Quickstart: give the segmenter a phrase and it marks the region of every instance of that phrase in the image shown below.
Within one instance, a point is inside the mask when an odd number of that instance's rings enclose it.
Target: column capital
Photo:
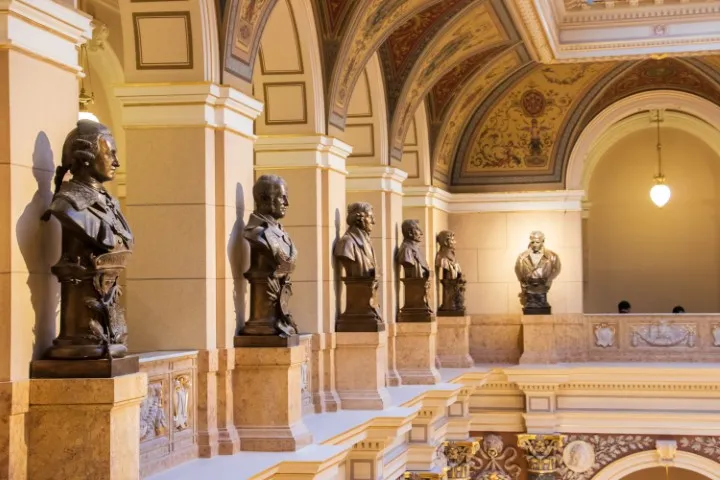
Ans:
[[[452,195],[448,192],[437,187],[429,186],[415,186],[411,187],[406,187],[403,191],[403,208],[414,207],[424,207],[435,208],[443,211],[448,212],[450,208],[450,203],[452,200]]]
[[[385,166],[348,166],[347,191],[378,191],[391,192],[401,194],[403,193],[403,182],[408,178],[408,173],[398,168]]]
[[[92,17],[84,12],[64,6],[52,0],[0,0],[0,50],[15,50],[40,59],[77,74],[82,71],[78,61],[77,46],[92,38]]]
[[[555,473],[558,467],[557,463],[558,459],[566,440],[566,436],[559,434],[538,435],[534,434],[518,434],[518,447],[524,450],[528,465],[528,472],[537,476],[551,475]]]
[[[262,113],[263,103],[231,87],[204,82],[191,83],[155,84],[150,83],[126,84],[115,88],[115,94],[123,104],[123,125],[128,128],[178,127],[199,126],[221,129],[226,129],[255,140],[253,132],[254,120]]]
[[[345,165],[346,159],[352,152],[352,147],[336,138],[323,135],[262,135],[257,137],[255,145],[256,158],[255,165],[256,169],[266,170],[271,169],[303,168],[310,167],[333,170],[346,175],[347,171]]]

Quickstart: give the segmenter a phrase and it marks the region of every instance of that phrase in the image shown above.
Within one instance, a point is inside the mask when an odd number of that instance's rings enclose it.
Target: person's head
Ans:
[[[628,301],[624,300],[618,303],[618,313],[623,314],[632,312],[631,311],[631,305]]]
[[[253,195],[256,211],[261,214],[269,215],[276,219],[283,218],[289,205],[287,187],[284,179],[276,175],[263,175],[258,178],[253,187]]]
[[[533,253],[538,253],[542,250],[544,246],[545,236],[542,232],[538,231],[534,231],[530,234],[529,243],[529,247]]]
[[[436,236],[436,240],[440,247],[450,248],[454,248],[456,243],[455,238],[454,232],[447,230],[443,230]]]
[[[685,313],[685,310],[682,306],[678,305],[672,309],[672,313],[675,314]]]
[[[419,225],[419,221],[410,219],[402,222],[401,228],[402,233],[405,240],[410,240],[418,243],[422,241],[423,237],[423,233]]]
[[[89,120],[79,120],[76,126],[67,136],[63,145],[61,164],[56,170],[55,185],[58,189],[66,173],[70,171],[74,178],[92,180],[102,183],[112,180],[117,169],[120,165],[117,156],[116,144],[111,132],[105,125]]]
[[[347,224],[350,226],[354,226],[369,233],[371,232],[375,223],[372,205],[365,202],[356,202],[348,205],[347,210]]]

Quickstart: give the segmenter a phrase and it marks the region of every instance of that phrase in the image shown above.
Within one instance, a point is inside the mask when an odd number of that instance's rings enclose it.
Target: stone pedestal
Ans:
[[[434,322],[409,322],[397,324],[396,353],[397,368],[403,384],[409,385],[426,384],[437,384],[440,380],[440,375],[435,365],[438,325]]]
[[[390,396],[385,386],[387,367],[387,332],[368,332],[336,333],[336,387],[342,409],[353,410],[382,410],[390,405]]]
[[[312,443],[312,436],[302,420],[301,375],[301,365],[306,361],[304,349],[297,346],[289,347],[261,348],[240,347],[235,350],[236,365],[233,378],[234,396],[234,417],[242,451],[294,451]]]
[[[428,303],[429,299],[429,292],[430,280],[425,278],[401,278],[404,288],[404,305],[398,315],[398,322],[430,322],[434,321],[435,317]]]
[[[437,316],[437,354],[438,362],[441,368],[468,368],[473,366],[474,362],[469,353],[469,341],[471,317],[468,315],[463,316]]]
[[[139,454],[140,404],[147,393],[147,375],[142,373],[106,379],[39,379],[30,381],[30,408],[27,428],[28,436],[28,478],[34,480],[49,480],[79,478],[91,478],[95,480],[139,480]]]
[[[523,353],[520,359],[520,364],[553,364],[558,362],[558,355],[556,347],[555,331],[555,318],[551,315],[523,315],[521,320],[522,324]]]

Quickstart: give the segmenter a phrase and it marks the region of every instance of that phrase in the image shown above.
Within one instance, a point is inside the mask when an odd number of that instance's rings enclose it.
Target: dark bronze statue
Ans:
[[[436,276],[442,287],[442,302],[438,308],[437,315],[444,316],[465,316],[465,295],[466,281],[463,277],[460,266],[455,257],[455,236],[453,232],[448,230],[444,230],[437,235],[436,240],[439,247],[435,261]]]
[[[428,296],[431,272],[424,254],[419,247],[424,236],[417,220],[405,220],[401,226],[403,240],[396,254],[396,262],[402,269],[404,276],[401,280],[404,286],[404,305],[398,316],[398,322],[430,322],[436,320],[429,305]]]
[[[281,177],[274,175],[264,175],[258,178],[253,188],[255,208],[248,221],[243,233],[250,245],[250,265],[245,277],[250,285],[250,316],[235,342],[236,346],[288,346],[298,344],[298,330],[289,310],[289,301],[292,294],[290,277],[294,269],[298,252],[289,235],[277,221],[285,216],[289,203],[286,183]]]
[[[515,273],[521,285],[520,301],[523,306],[523,312],[529,315],[536,314],[551,314],[551,307],[547,301],[547,294],[554,280],[559,274],[561,270],[561,264],[559,256],[555,253],[544,247],[545,237],[541,231],[535,231],[530,234],[530,242],[527,250],[518,256],[515,267]]]
[[[60,222],[62,230],[61,258],[51,269],[61,284],[60,333],[46,353],[45,360],[33,362],[31,373],[33,377],[112,376],[137,370],[137,358],[118,361],[113,369],[113,358],[121,359],[127,352],[126,342],[128,333],[123,311],[117,302],[121,294],[118,277],[125,268],[133,246],[133,236],[115,198],[102,185],[112,180],[119,165],[114,137],[105,125],[87,120],[80,120],[67,137],[63,146],[61,165],[56,169],[54,198],[42,219],[48,221],[52,215]],[[72,179],[64,181],[67,172],[72,173]]]
[[[385,327],[381,317],[377,302],[378,277],[376,271],[376,259],[370,235],[375,222],[372,207],[369,203],[359,202],[348,205],[347,212],[347,219],[348,229],[335,245],[333,254],[343,268],[345,275],[343,279],[346,289],[346,310],[337,318],[336,332],[354,332],[383,331]]]

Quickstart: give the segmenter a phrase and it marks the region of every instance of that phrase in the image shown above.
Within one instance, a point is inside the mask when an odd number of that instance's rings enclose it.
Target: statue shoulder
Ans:
[[[86,209],[98,201],[98,192],[90,188],[75,182],[67,181],[62,184],[55,195],[52,203],[55,204],[57,200],[59,205],[63,205],[63,201],[71,206],[78,211]]]

